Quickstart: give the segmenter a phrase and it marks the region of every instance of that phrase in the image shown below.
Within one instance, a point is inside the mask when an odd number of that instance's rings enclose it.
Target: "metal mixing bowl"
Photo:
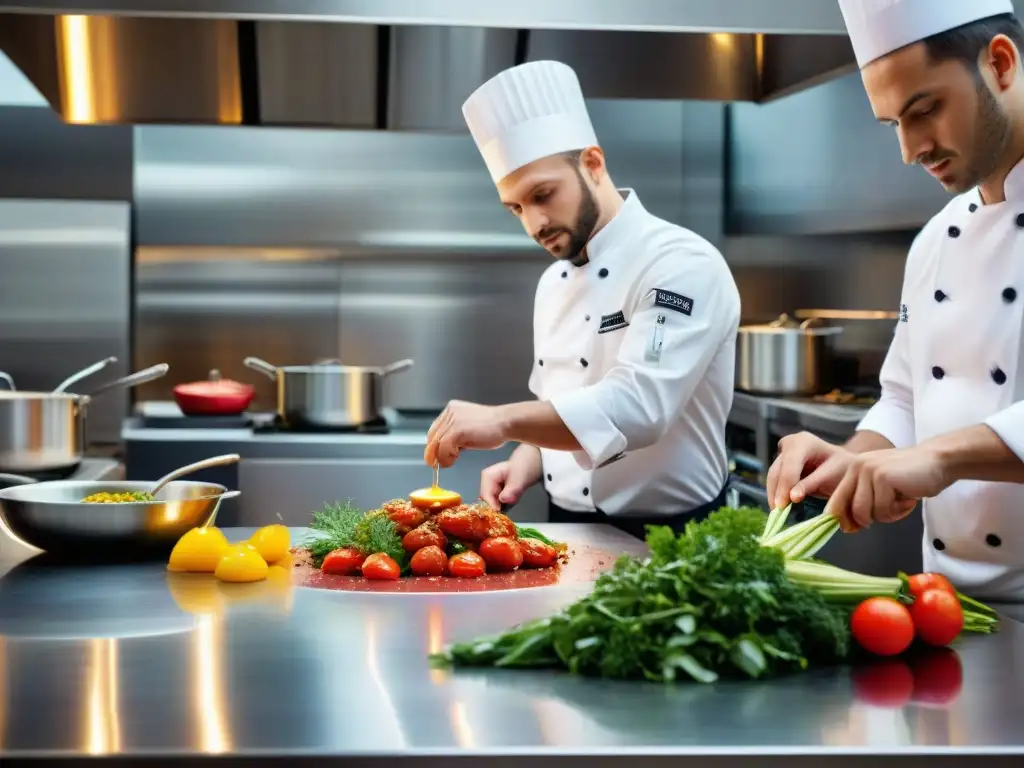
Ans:
[[[206,524],[214,517],[222,499],[238,495],[238,491],[228,491],[226,487],[215,483],[179,480],[171,482],[161,490],[155,502],[85,503],[80,500],[94,493],[146,491],[154,484],[149,481],[77,481],[69,480],[35,483],[0,490],[0,519],[15,536],[30,545],[49,553],[78,558],[109,557],[129,558],[168,554],[180,537],[191,528]]]

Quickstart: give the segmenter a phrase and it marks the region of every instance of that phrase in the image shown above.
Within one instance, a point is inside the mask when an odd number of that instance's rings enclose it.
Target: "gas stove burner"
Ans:
[[[880,397],[880,390],[876,387],[862,386],[864,387],[837,388],[828,393],[814,396],[812,399],[817,402],[845,405],[868,407],[874,405]]]
[[[387,434],[390,430],[388,422],[382,419],[360,425],[345,427],[319,427],[310,425],[292,426],[283,423],[279,417],[259,422],[254,422],[252,426],[253,433],[257,435],[264,434]]]

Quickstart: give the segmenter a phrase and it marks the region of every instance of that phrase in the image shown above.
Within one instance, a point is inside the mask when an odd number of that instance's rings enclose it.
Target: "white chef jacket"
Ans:
[[[882,397],[857,427],[879,433],[900,449],[942,434],[982,423],[992,428],[1014,453],[1024,460],[1024,358],[1020,350],[1024,300],[1024,166],[1014,167],[1005,182],[1006,202],[985,205],[977,188],[956,198],[921,231],[911,247],[906,266],[899,318],[893,341],[881,371]],[[984,599],[1024,600],[1024,485],[961,480],[935,498],[924,500],[924,569],[944,573],[963,591]]]
[[[692,232],[647,213],[634,190],[625,189],[622,209],[587,244],[588,263],[580,267],[558,260],[543,273],[536,292],[534,316],[535,359],[528,386],[538,399],[550,402],[583,449],[574,453],[541,449],[544,484],[554,503],[567,510],[629,516],[683,513],[710,502],[722,492],[728,476],[724,431],[732,402],[735,364],[735,344],[740,312],[739,292],[724,258],[712,244]]]

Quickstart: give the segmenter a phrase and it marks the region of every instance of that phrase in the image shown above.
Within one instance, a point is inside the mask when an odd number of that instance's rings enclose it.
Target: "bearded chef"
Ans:
[[[832,446],[806,433],[785,438],[767,479],[769,495],[777,506],[812,495],[831,496],[828,507],[839,516],[846,531],[901,519],[924,498],[924,566],[947,575],[963,591],[996,600],[1024,600],[1024,486],[1024,354],[1020,351],[1024,305],[1024,77],[1024,33],[1007,0],[840,0],[872,108],[878,120],[895,128],[905,162],[922,164],[948,191],[959,193],[917,236],[908,255],[896,333],[880,374],[882,395],[846,446]]]
[[[452,401],[429,430],[425,459],[429,465],[450,466],[464,449],[495,449],[508,442],[519,442],[510,459],[484,471],[480,496],[495,507],[515,503],[526,489],[541,480],[550,498],[551,521],[608,522],[641,538],[648,523],[680,526],[724,505],[728,468],[723,434],[732,399],[735,346],[740,304],[737,288],[723,257],[706,239],[648,213],[635,190],[614,187],[575,73],[562,62],[540,61],[508,69],[481,86],[462,106],[465,119],[505,207],[555,260],[540,278],[535,297],[533,330],[535,358],[528,385],[538,400],[497,406]]]

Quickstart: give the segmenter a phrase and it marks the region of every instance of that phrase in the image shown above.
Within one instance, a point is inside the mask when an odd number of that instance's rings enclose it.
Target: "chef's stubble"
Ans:
[[[979,103],[976,116],[975,139],[964,178],[956,184],[956,191],[961,193],[973,188],[997,171],[1000,165],[1004,160],[1012,139],[1012,126],[1010,117],[1000,105],[979,72],[976,82]]]
[[[563,228],[570,235],[570,243],[564,255],[558,258],[567,260],[575,266],[581,266],[589,262],[585,249],[597,225],[600,215],[600,209],[596,198],[588,186],[578,166],[579,153],[573,153],[566,158],[572,165],[578,181],[581,197],[580,206],[574,223],[571,228]],[[540,243],[549,238],[559,230],[546,229],[538,233],[535,239]]]

